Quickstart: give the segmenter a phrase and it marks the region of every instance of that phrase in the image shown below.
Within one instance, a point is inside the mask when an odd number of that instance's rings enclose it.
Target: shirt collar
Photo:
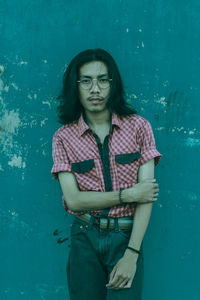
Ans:
[[[79,135],[81,136],[88,130],[90,130],[89,126],[87,124],[84,119],[83,115],[82,113],[78,121],[78,123]],[[117,114],[113,113],[112,114],[112,126],[115,125],[120,128],[121,128],[121,122],[122,122],[120,118]]]
[[[82,113],[78,121],[78,123],[79,135],[82,136],[86,131],[90,129],[89,127],[85,121],[83,117],[83,115]]]

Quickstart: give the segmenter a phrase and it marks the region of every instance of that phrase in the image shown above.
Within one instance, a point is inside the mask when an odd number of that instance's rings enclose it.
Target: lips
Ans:
[[[103,99],[104,98],[95,97],[91,97],[90,96],[89,101],[102,101]]]
[[[95,97],[90,97],[89,100],[91,102],[94,104],[98,104],[103,101],[103,98]]]

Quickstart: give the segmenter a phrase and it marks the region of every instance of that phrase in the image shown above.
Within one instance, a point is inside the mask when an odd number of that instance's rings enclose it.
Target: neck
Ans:
[[[111,120],[110,112],[107,110],[97,113],[85,112],[86,120],[89,126],[89,127],[94,128],[101,127],[99,126],[106,125],[110,125],[110,118]]]

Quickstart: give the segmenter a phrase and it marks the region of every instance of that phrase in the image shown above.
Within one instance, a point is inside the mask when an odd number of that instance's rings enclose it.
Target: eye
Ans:
[[[102,78],[98,80],[102,83],[107,83],[108,81],[108,79],[106,78]]]
[[[81,83],[86,84],[88,84],[92,81],[89,79],[83,79],[82,78]]]

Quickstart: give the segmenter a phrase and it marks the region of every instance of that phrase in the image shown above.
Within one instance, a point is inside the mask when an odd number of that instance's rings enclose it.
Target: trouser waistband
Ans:
[[[97,225],[102,229],[117,229],[115,228],[124,229],[132,229],[133,217],[129,217],[113,218],[109,217],[105,218],[103,217],[93,216],[87,213],[86,214],[80,215],[76,215],[76,218],[80,219],[88,223],[92,223]]]

